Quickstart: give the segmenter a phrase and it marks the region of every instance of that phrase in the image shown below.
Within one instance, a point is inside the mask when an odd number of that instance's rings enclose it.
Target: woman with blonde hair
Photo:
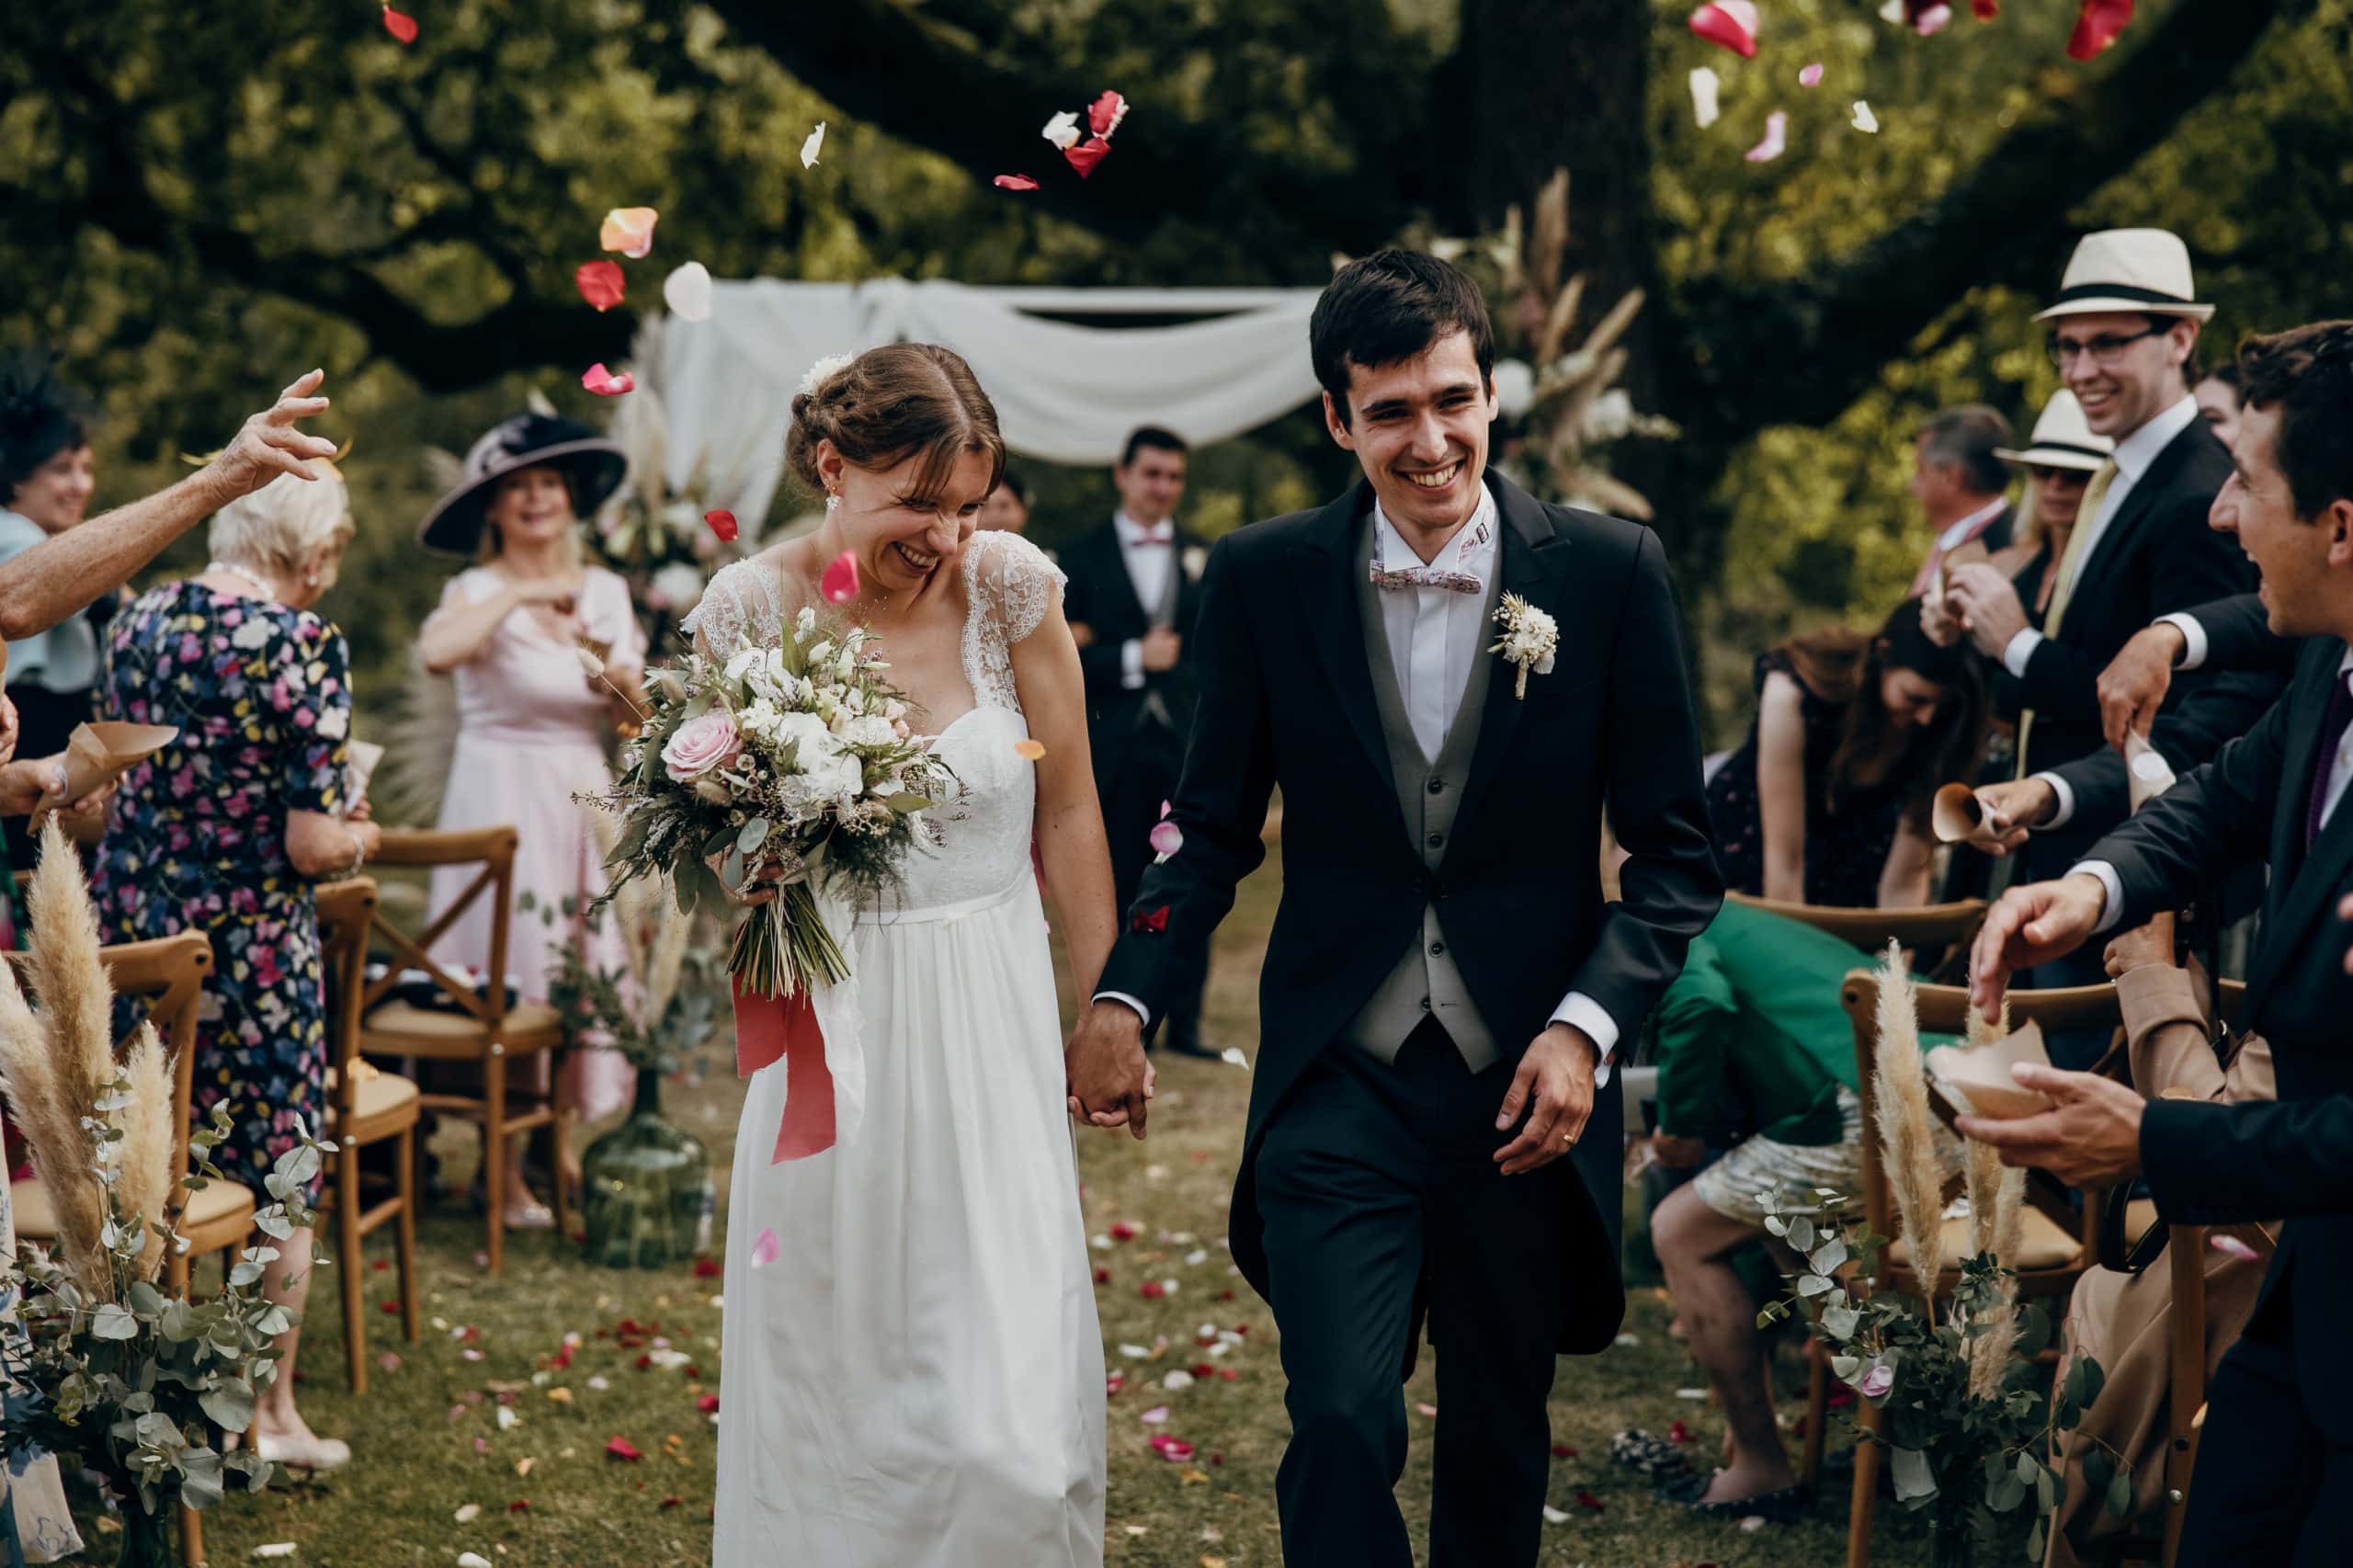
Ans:
[[[623,579],[583,560],[579,529],[623,481],[627,461],[619,446],[580,424],[527,413],[503,421],[468,450],[462,482],[435,506],[419,532],[425,549],[477,560],[450,581],[418,637],[426,668],[455,678],[459,727],[438,826],[455,831],[510,824],[519,828],[513,894],[549,914],[586,904],[606,884],[593,823],[574,796],[608,789],[608,738],[641,712],[645,642]],[[548,928],[528,915],[508,951],[509,975],[487,975],[494,910],[478,900],[434,948],[438,961],[475,971],[484,985],[512,983],[520,1000],[546,1000],[555,943],[579,948],[594,969],[625,967],[620,933],[608,923],[589,929],[575,915]],[[557,1090],[559,1107],[592,1121],[626,1105],[633,1075],[617,1051],[574,1051]],[[550,1228],[553,1214],[531,1191],[519,1161],[508,1160],[504,1192],[483,1197],[503,1206],[508,1227]],[[462,896],[473,874],[457,867],[435,872],[430,906],[435,915]],[[611,687],[585,674],[579,653],[585,646],[602,657]]]
[[[323,461],[327,477],[306,482],[287,475],[220,509],[210,528],[210,562],[200,574],[149,589],[113,620],[103,653],[97,710],[129,722],[176,726],[177,738],[122,777],[97,858],[92,893],[108,939],[145,940],[193,930],[209,935],[214,954],[197,1027],[194,1114],[201,1121],[225,1105],[234,1128],[213,1156],[229,1177],[259,1190],[277,1156],[294,1145],[297,1127],[324,1128],[326,1051],[322,954],[312,884],[357,875],[380,845],[378,829],[347,796],[346,754],[353,707],[344,636],[310,608],[331,588],[353,527],[342,478]],[[298,1324],[278,1338],[279,1376],[260,1394],[251,1436],[263,1458],[327,1471],[348,1461],[347,1444],[313,1434],[294,1406],[294,1359],[311,1271],[312,1234],[301,1230],[279,1241],[263,1280],[266,1295],[295,1311]]]

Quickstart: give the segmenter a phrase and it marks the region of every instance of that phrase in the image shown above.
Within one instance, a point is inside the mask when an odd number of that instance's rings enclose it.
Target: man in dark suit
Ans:
[[[2272,874],[2244,1008],[2245,1026],[2273,1042],[2278,1103],[2144,1102],[2122,1086],[2072,1074],[2020,1072],[2059,1102],[2056,1110],[2013,1123],[1962,1122],[1967,1133],[2005,1146],[2005,1159],[2044,1165],[2075,1184],[2107,1184],[2143,1174],[2166,1221],[2189,1224],[2289,1217],[2252,1323],[2216,1375],[2178,1562],[2186,1568],[2229,1562],[2334,1564],[2353,1535],[2353,1348],[2339,1329],[2353,1278],[2353,1059],[2345,1033],[2353,1001],[2342,936],[2328,917],[2353,880],[2353,812],[2343,799],[2353,770],[2353,322],[2336,321],[2250,341],[2241,353],[2245,398],[2234,476],[2215,506],[2215,519],[2256,562],[2271,631],[2305,639],[2288,692],[2256,725],[2104,840],[2063,879],[2011,890],[1989,915],[1972,959],[1973,999],[1992,1017],[2007,973],[2178,903],[2211,870],[2268,857]]]
[[[1486,468],[1495,352],[1484,299],[1462,272],[1423,254],[1386,251],[1342,268],[1313,312],[1310,342],[1332,437],[1358,458],[1366,481],[1331,505],[1230,533],[1211,551],[1195,635],[1200,703],[1174,808],[1183,845],[1149,870],[1068,1055],[1074,1099],[1099,1122],[1139,1121],[1145,1105],[1119,1094],[1143,1022],[1156,1017],[1262,855],[1261,831],[1272,790],[1284,792],[1283,897],[1261,970],[1261,1041],[1229,1233],[1233,1256],[1279,1325],[1293,1435],[1276,1482],[1290,1568],[1409,1568],[1414,1554],[1392,1490],[1407,1457],[1400,1381],[1425,1303],[1441,1369],[1429,1561],[1510,1568],[1535,1562],[1549,1466],[1546,1403],[1557,1354],[1603,1350],[1619,1326],[1620,1098],[1608,1074],[1719,905],[1676,601],[1656,536],[1639,525],[1539,502]],[[1603,808],[1628,858],[1617,903],[1600,893]]]
[[[1130,434],[1113,476],[1121,505],[1107,524],[1082,536],[1059,554],[1066,576],[1064,613],[1087,636],[1080,653],[1087,698],[1090,746],[1120,908],[1131,903],[1145,869],[1155,859],[1151,836],[1174,793],[1193,715],[1197,651],[1190,646],[1207,550],[1173,520],[1186,485],[1188,449],[1180,436],[1149,426]],[[1199,1017],[1208,967],[1207,949],[1167,996],[1163,1046],[1176,1053],[1213,1058],[1220,1054],[1200,1039]]]
[[[1915,434],[1915,469],[1909,487],[1934,531],[1934,541],[1905,597],[1916,598],[1929,592],[1949,555],[1973,543],[1988,552],[2002,550],[2012,542],[2016,514],[2005,497],[2011,474],[1998,453],[2012,438],[2008,422],[1998,411],[1984,404],[1967,404],[1941,411]]]

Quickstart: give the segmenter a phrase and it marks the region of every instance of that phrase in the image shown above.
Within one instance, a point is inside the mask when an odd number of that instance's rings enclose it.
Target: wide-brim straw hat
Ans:
[[[626,478],[628,460],[621,446],[585,425],[557,416],[525,412],[508,417],[480,437],[465,454],[462,481],[434,506],[420,527],[418,540],[427,551],[470,558],[479,545],[490,497],[500,478],[521,470],[542,466],[557,468],[570,478],[576,514],[583,521],[592,517]]]
[[[2046,403],[2034,426],[2025,449],[1995,448],[1995,457],[2014,463],[2095,472],[2111,458],[2114,445],[2112,438],[2091,432],[2077,398],[2072,392],[2061,390]]]
[[[2126,229],[2089,233],[2078,242],[2065,270],[2057,300],[2033,318],[2039,322],[2087,313],[2127,312],[2179,316],[2202,323],[2212,316],[2214,306],[2196,301],[2190,258],[2184,242],[2171,232],[2155,229]]]

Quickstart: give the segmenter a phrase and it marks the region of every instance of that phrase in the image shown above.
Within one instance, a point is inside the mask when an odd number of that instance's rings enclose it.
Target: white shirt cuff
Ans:
[[[2024,679],[2029,662],[2043,640],[2043,633],[2030,627],[2020,629],[2006,645],[2002,657],[2003,665],[2015,677]]]
[[[2044,771],[2032,774],[2030,778],[2046,782],[2053,790],[2055,803],[2052,815],[2040,825],[2047,828],[2062,826],[2073,817],[2075,807],[2071,786],[2063,778],[2055,773]]]
[[[1141,1000],[1128,994],[1108,990],[1096,993],[1092,1000],[1097,1003],[1114,1001],[1123,1004],[1134,1011],[1143,1026],[1148,1027],[1152,1021],[1150,1011]]]
[[[2118,924],[2122,915],[2124,896],[2120,875],[2110,863],[2101,860],[2087,860],[2072,867],[2066,875],[2089,874],[2100,881],[2105,892],[2105,903],[2101,918],[2094,929],[2095,934],[2105,933]]]
[[[1144,686],[1144,673],[1141,641],[1131,639],[1123,642],[1121,649],[1121,684],[1124,688],[1134,689]]]
[[[2191,615],[2180,611],[2158,617],[2153,624],[2173,625],[2180,631],[2184,639],[2184,650],[2173,667],[2182,670],[2196,669],[2203,664],[2208,654],[2208,640],[2201,624]]]
[[[1550,1022],[1569,1025],[1581,1030],[1593,1040],[1598,1051],[1595,1080],[1596,1088],[1606,1086],[1609,1081],[1615,1049],[1620,1038],[1619,1027],[1613,1018],[1590,996],[1581,992],[1573,992],[1566,995],[1552,1016]]]

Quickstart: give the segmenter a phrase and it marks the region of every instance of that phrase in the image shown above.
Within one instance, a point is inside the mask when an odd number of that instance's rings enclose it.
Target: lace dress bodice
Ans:
[[[983,531],[966,542],[960,562],[969,606],[961,638],[961,664],[975,706],[939,733],[935,748],[963,787],[962,797],[938,813],[945,841],[936,849],[919,850],[910,861],[904,884],[879,908],[861,906],[861,915],[882,919],[993,899],[1029,873],[1035,808],[1034,767],[1014,749],[1029,733],[1012,671],[1011,648],[1036,631],[1065,575],[1034,545],[1009,531]],[[786,613],[778,570],[754,560],[733,563],[716,574],[682,627],[717,654],[734,648],[739,636],[763,645],[781,642]],[[888,638],[877,640],[888,658]]]

